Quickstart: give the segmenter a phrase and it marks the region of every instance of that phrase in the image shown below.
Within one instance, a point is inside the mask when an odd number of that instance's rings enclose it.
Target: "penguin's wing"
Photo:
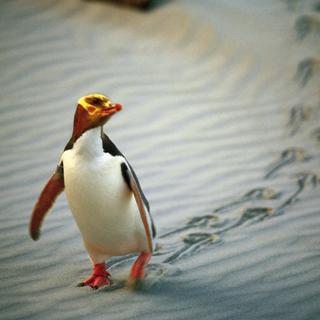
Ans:
[[[30,221],[29,227],[29,231],[30,235],[33,240],[37,240],[40,235],[40,228],[43,220],[46,214],[52,206],[55,200],[58,196],[64,189],[63,163],[61,162],[57,167],[56,171],[54,173],[50,178],[43,189],[41,193],[33,210]]]
[[[144,227],[146,234],[148,244],[148,248],[151,253],[153,250],[152,240],[152,236],[151,233],[155,234],[155,230],[154,225],[152,221],[151,216],[147,211],[146,213],[146,207],[144,203],[142,194],[140,190],[142,190],[141,189],[137,180],[130,167],[124,162],[121,165],[122,174],[124,178],[125,181],[132,192],[136,201]]]

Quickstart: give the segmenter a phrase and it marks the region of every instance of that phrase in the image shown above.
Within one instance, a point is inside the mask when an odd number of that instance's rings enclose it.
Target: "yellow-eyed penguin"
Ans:
[[[132,266],[128,283],[132,286],[138,285],[144,276],[144,269],[151,257],[153,249],[153,240],[155,236],[155,229],[150,212],[149,205],[133,169],[124,156],[103,131],[103,126],[114,114],[123,108],[120,104],[111,102],[108,97],[100,94],[91,94],[80,98],[75,112],[72,136],[65,148],[56,170],[43,189],[33,210],[29,227],[31,237],[36,241],[39,237],[41,224],[44,217],[53,204],[58,195],[65,189],[68,203],[83,239],[84,245],[91,259],[93,266],[93,271],[91,276],[78,285],[83,286],[89,286],[95,289],[110,284],[110,275],[106,269],[105,261],[110,257],[135,253],[140,254]]]

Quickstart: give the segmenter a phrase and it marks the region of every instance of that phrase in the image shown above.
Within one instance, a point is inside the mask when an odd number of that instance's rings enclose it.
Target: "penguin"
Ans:
[[[44,187],[34,207],[29,224],[29,232],[32,239],[37,240],[40,235],[40,227],[45,216],[60,193],[65,191],[68,204],[82,237],[83,243],[93,265],[93,270],[91,275],[77,286],[88,286],[95,289],[110,285],[111,281],[111,276],[107,269],[106,261],[113,256],[120,256],[135,253],[139,254],[132,266],[128,280],[128,285],[134,288],[141,286],[144,276],[144,271],[152,255],[156,233],[148,201],[143,192],[138,179],[132,167],[126,158],[104,132],[103,127],[111,117],[122,109],[122,104],[111,102],[109,98],[101,94],[93,93],[80,98],[76,107],[74,118],[72,135],[65,147],[56,169]]]

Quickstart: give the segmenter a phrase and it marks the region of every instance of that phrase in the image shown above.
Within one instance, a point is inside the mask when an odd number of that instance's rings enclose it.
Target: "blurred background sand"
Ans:
[[[315,1],[241,1],[179,0],[165,1],[149,11],[141,11],[101,1],[23,1],[1,1],[0,8],[0,90],[1,134],[0,185],[1,191],[0,208],[0,319],[213,319],[320,319],[320,279],[319,236],[320,226],[319,169],[320,113],[319,72],[319,3]],[[125,107],[104,129],[132,163],[150,201],[159,236],[157,250],[149,268],[144,292],[132,292],[125,288],[93,291],[74,286],[90,273],[90,264],[63,194],[45,221],[41,239],[35,243],[29,238],[27,225],[32,208],[46,180],[54,169],[71,132],[73,115],[77,98],[91,92],[102,92]],[[119,282],[126,278],[132,257],[110,261],[112,276]]]

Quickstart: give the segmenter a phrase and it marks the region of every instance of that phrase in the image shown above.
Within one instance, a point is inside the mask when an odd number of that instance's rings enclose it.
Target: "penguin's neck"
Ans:
[[[79,155],[87,157],[95,157],[103,154],[102,138],[101,137],[103,133],[103,128],[101,127],[95,127],[97,128],[93,128],[86,131],[78,138],[74,144],[73,148],[75,152]]]

